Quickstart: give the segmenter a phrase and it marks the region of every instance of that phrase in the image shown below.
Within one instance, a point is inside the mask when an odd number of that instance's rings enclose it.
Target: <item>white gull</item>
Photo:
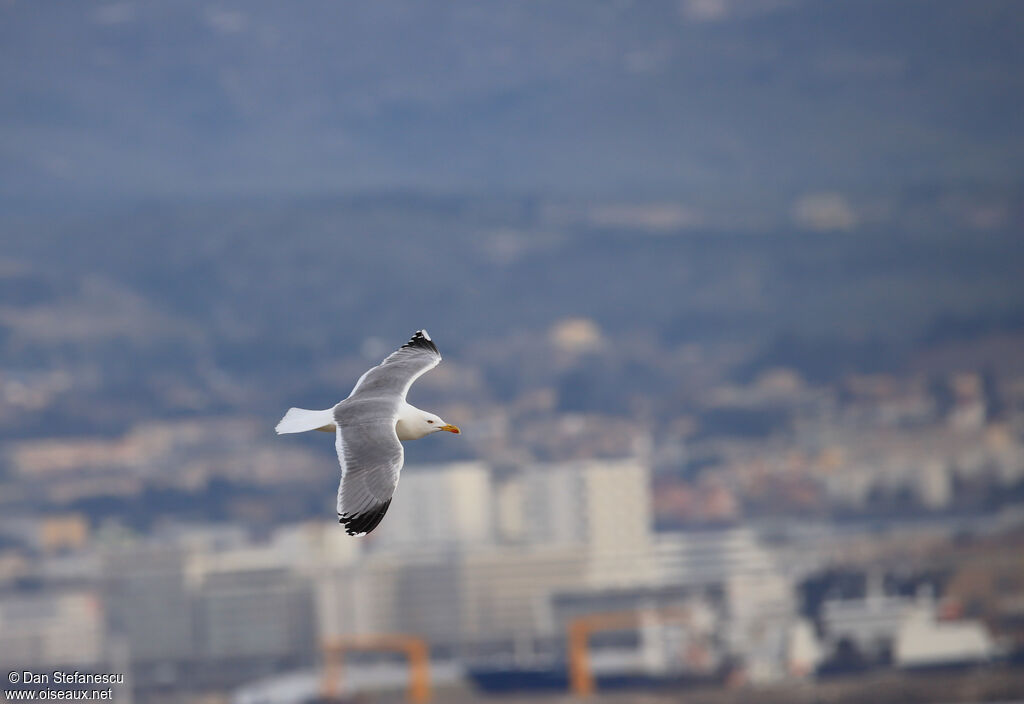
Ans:
[[[425,330],[420,330],[404,345],[361,376],[347,399],[326,410],[290,409],[275,428],[278,434],[303,432],[317,430],[336,433],[336,447],[342,473],[337,502],[339,520],[351,536],[370,533],[380,522],[390,505],[404,460],[402,441],[418,439],[435,432],[446,431],[459,434],[459,428],[444,421],[437,415],[417,408],[406,402],[406,394],[415,379],[439,364],[442,356]]]

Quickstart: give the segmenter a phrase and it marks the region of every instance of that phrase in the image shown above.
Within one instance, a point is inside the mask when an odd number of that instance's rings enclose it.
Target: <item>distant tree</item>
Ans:
[[[700,436],[711,436],[765,437],[789,427],[790,414],[782,408],[712,408],[700,414]]]
[[[945,418],[950,413],[956,401],[948,380],[944,375],[938,374],[933,374],[929,376],[927,383],[927,391],[935,406],[936,413],[939,418]]]
[[[823,675],[855,673],[864,671],[870,668],[872,664],[851,639],[845,637],[839,640],[833,653],[819,667],[818,673]]]
[[[990,420],[1000,420],[1005,416],[1006,406],[999,389],[997,377],[993,369],[990,365],[985,367],[982,373],[982,389],[986,412],[986,417]]]
[[[822,605],[826,599],[843,598],[862,598],[866,590],[866,576],[862,571],[846,568],[835,568],[812,574],[800,583],[799,590],[801,597],[801,613],[807,618],[817,622],[820,618]]]

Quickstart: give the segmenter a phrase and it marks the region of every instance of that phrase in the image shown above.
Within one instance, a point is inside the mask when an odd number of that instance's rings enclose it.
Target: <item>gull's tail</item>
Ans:
[[[326,432],[334,432],[336,428],[333,415],[333,408],[322,410],[310,410],[291,407],[275,428],[277,434],[297,433],[318,430]]]

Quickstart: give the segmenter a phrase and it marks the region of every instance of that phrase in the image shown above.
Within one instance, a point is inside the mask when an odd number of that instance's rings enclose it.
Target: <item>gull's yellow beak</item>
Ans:
[[[461,432],[457,426],[449,424],[440,427],[439,430],[446,431],[456,434],[460,434]]]

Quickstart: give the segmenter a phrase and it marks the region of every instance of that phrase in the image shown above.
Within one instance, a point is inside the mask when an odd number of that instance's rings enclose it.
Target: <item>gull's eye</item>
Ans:
[[[435,422],[432,420],[427,420],[428,425],[429,424],[433,424]]]

